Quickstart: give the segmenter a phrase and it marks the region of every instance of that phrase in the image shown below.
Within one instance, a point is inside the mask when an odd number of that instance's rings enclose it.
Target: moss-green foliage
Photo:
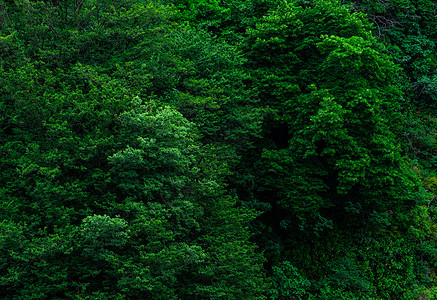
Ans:
[[[284,149],[265,148],[260,163],[261,172],[268,174],[262,180],[266,186],[277,191],[280,205],[291,212],[312,212],[324,209],[326,216],[342,219],[346,216],[339,211],[356,206],[360,215],[365,216],[375,210],[382,211],[391,208],[399,212],[419,201],[417,182],[412,171],[404,163],[395,137],[391,131],[399,123],[398,104],[401,94],[395,85],[397,68],[382,51],[368,29],[369,25],[360,14],[352,14],[337,3],[318,1],[306,8],[292,3],[285,3],[266,17],[251,31],[247,42],[249,62],[253,68],[252,77],[254,87],[259,93],[265,104],[271,106],[275,114],[274,121],[287,128],[289,136]]]
[[[257,19],[262,17],[271,9],[275,8],[280,1],[276,0],[230,0],[226,1],[206,0],[164,0],[164,2],[173,5],[177,10],[175,18],[180,22],[186,22],[206,29],[228,43],[235,44],[240,44],[247,28],[254,25]]]
[[[153,3],[101,2],[23,2],[1,6],[12,22],[2,28],[4,45],[0,72],[1,150],[0,275],[1,297],[11,299],[184,299],[191,298],[214,299],[262,299],[267,286],[262,269],[263,258],[249,241],[250,235],[247,225],[257,214],[252,210],[236,208],[236,198],[224,189],[225,176],[229,174],[229,165],[238,149],[250,143],[259,125],[250,123],[259,113],[231,102],[226,95],[235,94],[239,102],[251,97],[238,86],[238,57],[225,46],[217,45],[209,35],[171,22],[168,18],[172,11]],[[211,111],[210,115],[189,115],[188,105],[176,102],[183,94],[195,112]],[[239,140],[241,144],[226,146],[225,140]],[[223,57],[212,60],[215,50]],[[230,125],[218,118],[225,115]],[[219,163],[229,156],[229,164]],[[220,67],[223,75],[213,72]],[[181,112],[198,124],[187,120]]]
[[[272,241],[276,240],[277,248],[263,241],[267,256],[273,262],[279,262],[278,255],[298,268],[289,281],[282,280],[282,287],[301,284],[306,279],[311,279],[313,284],[302,291],[293,292],[294,297],[332,299],[361,299],[363,294],[376,299],[408,298],[416,292],[420,294],[432,286],[433,279],[420,265],[432,266],[432,259],[419,260],[422,244],[433,243],[429,237],[420,242],[410,230],[412,220],[410,211],[427,204],[431,196],[425,190],[413,163],[403,155],[399,134],[406,118],[402,113],[402,93],[398,86],[398,73],[402,71],[392,62],[384,47],[372,36],[370,24],[362,13],[352,13],[338,2],[328,1],[290,1],[282,4],[257,23],[255,28],[249,29],[245,49],[251,74],[251,86],[261,98],[261,103],[271,108],[270,122],[265,123],[265,137],[261,157],[255,166],[259,176],[260,199],[272,204],[272,210],[262,220],[273,229]],[[273,295],[288,295],[274,283]],[[393,254],[386,254],[388,248],[393,249]]]
[[[52,91],[46,79],[52,80],[48,72],[40,74],[30,65],[22,69],[3,73],[1,81],[15,81],[3,98],[7,108],[2,114],[10,116],[9,123],[1,122],[8,135],[2,139],[2,212],[2,238],[8,242],[2,243],[2,282],[4,294],[11,298],[73,297],[79,299],[101,293],[100,297],[136,298],[140,295],[158,299],[182,298],[191,295],[202,295],[209,298],[218,293],[238,300],[241,293],[257,299],[261,294],[255,290],[263,285],[263,280],[258,275],[261,259],[258,255],[246,255],[254,249],[247,241],[249,236],[245,225],[254,214],[233,208],[234,202],[217,183],[221,181],[220,174],[215,174],[203,163],[194,125],[183,118],[181,114],[168,107],[158,108],[152,102],[143,104],[139,98],[127,93],[120,99],[124,90],[115,84],[105,83],[97,90],[84,94],[79,90],[64,89],[58,93]],[[231,277],[221,273],[224,268]],[[246,283],[237,283],[239,277]],[[255,277],[246,273],[254,271]]]
[[[433,108],[435,97],[435,1],[279,1],[275,0],[55,1],[0,1],[0,282],[0,299],[436,299],[437,178],[435,145],[437,128]]]
[[[435,82],[436,76],[436,31],[437,25],[435,16],[435,12],[437,5],[434,1],[427,0],[383,1],[365,1],[346,1],[355,10],[365,12],[368,16],[367,18],[374,24],[373,29],[374,34],[383,42],[387,45],[390,52],[394,60],[402,66],[406,76],[405,81],[402,85],[410,98],[417,104],[423,106],[435,106],[436,94]]]

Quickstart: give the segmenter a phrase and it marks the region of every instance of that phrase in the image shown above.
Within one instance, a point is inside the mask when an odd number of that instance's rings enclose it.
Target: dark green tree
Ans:
[[[327,209],[333,218],[339,212],[338,219],[344,219],[347,207],[359,206],[360,215],[364,217],[374,210],[383,211],[389,208],[403,211],[417,202],[418,185],[413,172],[406,167],[393,132],[400,123],[398,110],[401,93],[396,85],[396,74],[398,70],[369,31],[370,26],[361,14],[352,14],[338,3],[325,1],[317,1],[308,6],[300,6],[293,2],[284,4],[268,16],[251,31],[247,43],[248,58],[252,68],[252,85],[258,92],[264,105],[272,107],[272,112],[271,138],[277,144],[264,149],[260,165],[267,176],[263,180],[266,187],[275,188],[280,206],[294,213],[317,212]],[[282,128],[283,136],[275,135],[275,126]]]
[[[261,229],[271,239],[259,238],[271,263],[277,264],[284,259],[298,270],[287,277],[282,274],[288,268],[275,266],[275,286],[272,295],[285,294],[286,287],[277,283],[296,286],[292,296],[312,294],[331,299],[344,295],[344,299],[360,298],[364,294],[377,298],[380,294],[384,299],[404,297],[406,288],[415,282],[426,289],[429,285],[417,283],[416,276],[422,276],[416,268],[420,263],[416,260],[407,266],[396,259],[409,249],[408,255],[414,256],[422,251],[415,244],[419,241],[408,232],[413,221],[410,214],[420,206],[428,203],[429,196],[422,187],[418,174],[402,150],[399,135],[404,125],[401,106],[406,103],[398,84],[398,74],[403,71],[394,64],[383,45],[377,42],[371,31],[372,27],[363,13],[351,13],[348,8],[335,1],[289,1],[282,4],[258,22],[255,28],[249,30],[244,50],[251,70],[251,86],[258,94],[262,105],[269,108],[271,113],[264,123],[264,140],[259,144],[261,155],[254,168],[257,173],[257,194],[259,199],[271,204],[272,209],[263,216]],[[384,254],[381,249],[390,247],[390,236],[401,237],[404,233],[406,238],[394,246],[396,254],[390,260],[400,267],[400,273],[388,271],[383,275],[391,287],[384,291],[372,275],[385,268],[381,263]],[[312,280],[311,287],[304,285],[300,286],[307,278]],[[432,264],[432,258],[424,264]],[[322,276],[329,276],[326,282]]]
[[[172,11],[153,2],[95,1],[32,2],[19,1],[2,5],[2,15],[12,22],[2,24],[2,56],[0,74],[0,179],[2,183],[0,207],[0,297],[11,299],[131,299],[140,298],[163,299],[263,299],[267,286],[262,267],[263,259],[249,240],[248,223],[258,215],[255,211],[236,207],[237,198],[225,189],[231,165],[239,149],[251,144],[260,125],[240,120],[256,120],[259,112],[237,104],[252,98],[241,87],[237,89],[240,71],[231,67],[242,65],[239,56],[231,54],[229,47],[219,45],[208,35],[174,23],[170,19]],[[176,102],[184,97],[190,104]],[[205,115],[190,114],[190,107],[197,112]],[[222,55],[215,60],[214,50]],[[221,74],[213,72],[220,68]]]
[[[437,7],[436,1],[426,0],[384,1],[379,2],[363,0],[365,1],[345,1],[352,9],[366,13],[368,18],[374,25],[372,30],[377,38],[386,45],[395,62],[402,66],[405,78],[402,83],[402,87],[408,97],[412,99],[414,104],[422,107],[435,106],[436,94],[436,49],[437,25],[435,15]]]

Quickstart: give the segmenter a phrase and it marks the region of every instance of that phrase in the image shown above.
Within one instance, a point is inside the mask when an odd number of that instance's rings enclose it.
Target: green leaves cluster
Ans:
[[[436,50],[436,42],[435,37],[436,32],[435,13],[436,5],[435,1],[424,0],[414,1],[405,0],[407,1],[386,1],[382,2],[364,1],[347,2],[356,10],[364,12],[368,15],[368,19],[374,24],[373,30],[376,36],[387,45],[390,52],[395,62],[402,66],[404,75],[404,79],[400,80],[407,96],[411,98],[416,105],[425,106],[434,106],[435,95],[432,81],[436,72],[436,58],[435,54]]]
[[[410,111],[411,106],[427,104],[431,107],[435,92],[434,1],[356,1],[345,7],[344,1],[313,1],[235,0],[224,2],[208,0],[143,1],[29,1],[19,0],[0,4],[0,298],[17,299],[347,299],[410,299],[435,297],[436,234],[435,201],[435,122],[432,111]]]
[[[251,77],[251,87],[259,94],[262,104],[270,107],[271,113],[264,126],[265,134],[260,158],[254,167],[258,174],[259,198],[271,204],[272,209],[263,220],[273,233],[270,242],[265,244],[266,249],[280,249],[272,259],[277,261],[279,255],[294,266],[300,266],[295,272],[305,274],[300,280],[296,274],[294,284],[310,278],[313,284],[294,296],[305,295],[330,299],[358,299],[364,294],[374,297],[393,298],[409,297],[412,285],[431,287],[428,283],[417,283],[419,267],[402,265],[398,274],[390,269],[382,275],[381,270],[387,268],[380,261],[368,258],[370,242],[385,244],[384,236],[400,236],[412,225],[409,211],[428,202],[430,196],[424,189],[416,170],[405,156],[399,136],[405,123],[402,104],[405,100],[398,84],[401,69],[393,63],[386,50],[371,34],[372,26],[361,13],[352,13],[338,2],[326,1],[290,1],[281,4],[250,29],[244,48],[247,54]],[[395,246],[401,257],[408,255],[413,258],[421,251],[414,237],[409,233]],[[271,291],[278,297],[287,290],[291,283],[284,281]],[[375,279],[374,273],[380,273],[389,289],[384,292]],[[368,270],[358,267],[361,261],[373,265]],[[315,247],[321,250],[311,253]],[[383,256],[381,250],[373,250]],[[415,259],[413,264],[422,264]],[[357,250],[364,246],[366,250]]]
[[[278,202],[286,209],[292,212],[309,212],[322,209],[345,207],[347,202],[357,203],[362,209],[361,213],[366,214],[391,207],[412,206],[418,199],[416,195],[410,198],[404,196],[416,185],[414,175],[404,164],[393,131],[399,120],[398,105],[394,99],[401,99],[401,94],[396,85],[396,67],[370,34],[368,25],[360,14],[352,14],[345,8],[336,3],[317,1],[312,5],[303,7],[293,3],[286,3],[268,16],[251,32],[247,44],[250,62],[254,66],[252,74],[253,86],[260,94],[266,104],[271,106],[275,114],[272,121],[288,131],[287,146],[282,149],[264,148],[261,162],[265,175],[264,184],[278,192]],[[403,191],[403,196],[397,195],[399,188]]]
[[[188,28],[174,23],[166,16],[168,9],[153,3],[81,3],[24,2],[17,6],[11,4],[4,10],[14,22],[12,30],[17,33],[4,37],[8,42],[32,46],[18,49],[3,58],[0,75],[1,147],[1,232],[0,258],[2,297],[14,299],[61,298],[84,299],[94,298],[121,299],[141,298],[162,299],[200,298],[261,299],[267,286],[262,269],[263,258],[249,241],[248,223],[257,216],[255,212],[235,207],[236,199],[224,189],[226,165],[217,173],[217,162],[249,143],[258,125],[252,124],[253,132],[248,134],[237,118],[249,120],[259,115],[256,109],[239,107],[237,103],[251,98],[233,80],[238,72],[229,67],[242,63],[227,47],[216,44],[211,36]],[[211,111],[210,115],[188,115],[188,104],[175,105],[184,96],[194,111]],[[242,144],[225,148],[225,141],[238,139]],[[220,49],[221,59],[213,60],[213,49]],[[204,120],[204,127],[189,121],[182,113],[199,123]],[[227,114],[228,127],[218,118]],[[215,148],[224,148],[223,154],[213,152]],[[236,104],[228,96],[235,93]],[[222,75],[213,72],[220,67]]]

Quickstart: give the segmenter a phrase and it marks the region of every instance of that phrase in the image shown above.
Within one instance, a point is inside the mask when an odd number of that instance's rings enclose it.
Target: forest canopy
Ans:
[[[437,296],[437,224],[435,200],[437,190],[436,115],[436,1],[381,1],[377,2],[324,0],[228,0],[108,0],[60,1],[0,0],[0,299],[432,299]]]

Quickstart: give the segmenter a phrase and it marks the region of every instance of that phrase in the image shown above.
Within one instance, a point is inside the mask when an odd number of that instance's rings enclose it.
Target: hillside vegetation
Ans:
[[[437,1],[427,0],[340,1],[334,0],[100,0],[0,0],[0,299],[378,299],[437,299],[437,40]]]

